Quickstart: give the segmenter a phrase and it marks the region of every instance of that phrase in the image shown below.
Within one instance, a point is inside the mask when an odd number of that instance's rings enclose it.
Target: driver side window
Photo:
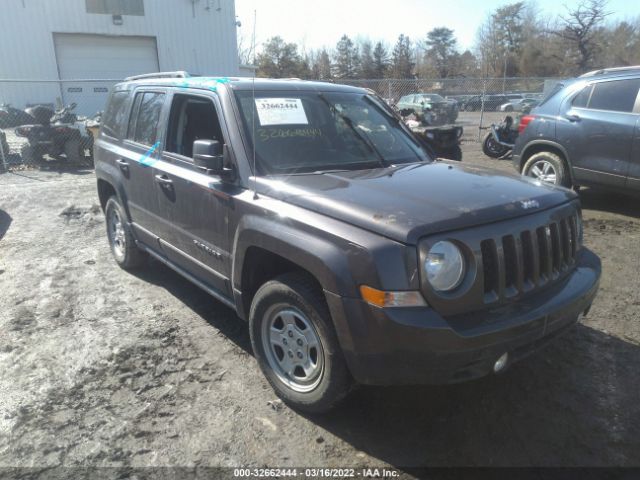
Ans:
[[[166,145],[165,151],[177,154],[192,159],[194,140],[217,140],[224,143],[219,120],[214,104],[209,98],[192,95],[175,94],[173,98],[169,120]]]

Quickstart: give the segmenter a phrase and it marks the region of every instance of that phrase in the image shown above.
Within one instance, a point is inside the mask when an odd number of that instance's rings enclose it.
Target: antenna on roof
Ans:
[[[256,140],[255,117],[257,110],[257,106],[255,100],[255,88],[256,66],[256,23],[257,13],[254,9],[254,20],[252,38],[253,61],[252,90],[252,99],[253,99],[251,108],[252,114],[252,156],[253,154],[252,162],[254,194],[253,199],[258,200],[257,189],[256,153]]]

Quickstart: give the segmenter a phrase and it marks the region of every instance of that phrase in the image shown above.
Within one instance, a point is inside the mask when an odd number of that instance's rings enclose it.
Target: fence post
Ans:
[[[388,101],[392,102],[391,89],[391,80],[389,79],[387,79],[388,85]]]
[[[7,170],[4,148],[3,143],[0,138],[0,158],[1,162],[0,167],[0,173],[6,172]]]
[[[483,81],[483,85],[481,101],[481,108],[479,125],[478,130],[478,143],[479,141],[480,143],[482,134],[481,133],[483,124],[483,120],[485,105],[485,100],[487,84],[487,78],[485,77]]]

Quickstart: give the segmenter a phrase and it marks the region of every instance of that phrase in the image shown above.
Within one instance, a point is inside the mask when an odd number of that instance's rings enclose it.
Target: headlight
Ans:
[[[439,241],[431,247],[427,255],[424,266],[428,281],[436,291],[446,292],[452,290],[461,284],[465,271],[465,262],[461,251],[456,245],[448,241]]]

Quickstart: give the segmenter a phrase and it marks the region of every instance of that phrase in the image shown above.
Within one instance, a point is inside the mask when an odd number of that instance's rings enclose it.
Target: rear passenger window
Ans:
[[[634,107],[637,95],[640,88],[640,79],[631,79],[629,80],[624,80],[608,81],[595,84],[588,106],[590,109],[607,110],[622,112],[632,112]]]
[[[164,93],[150,92],[137,93],[128,132],[128,138],[138,143],[151,146],[156,142],[157,130],[159,120],[165,96]],[[135,115],[135,124],[133,121]]]
[[[102,129],[103,133],[112,137],[118,137],[121,133],[121,127],[126,117],[126,108],[129,91],[117,91],[112,94],[110,98],[102,118]]]
[[[592,85],[589,85],[581,90],[579,94],[574,97],[572,104],[573,107],[580,108],[586,108],[588,104],[592,89]]]

